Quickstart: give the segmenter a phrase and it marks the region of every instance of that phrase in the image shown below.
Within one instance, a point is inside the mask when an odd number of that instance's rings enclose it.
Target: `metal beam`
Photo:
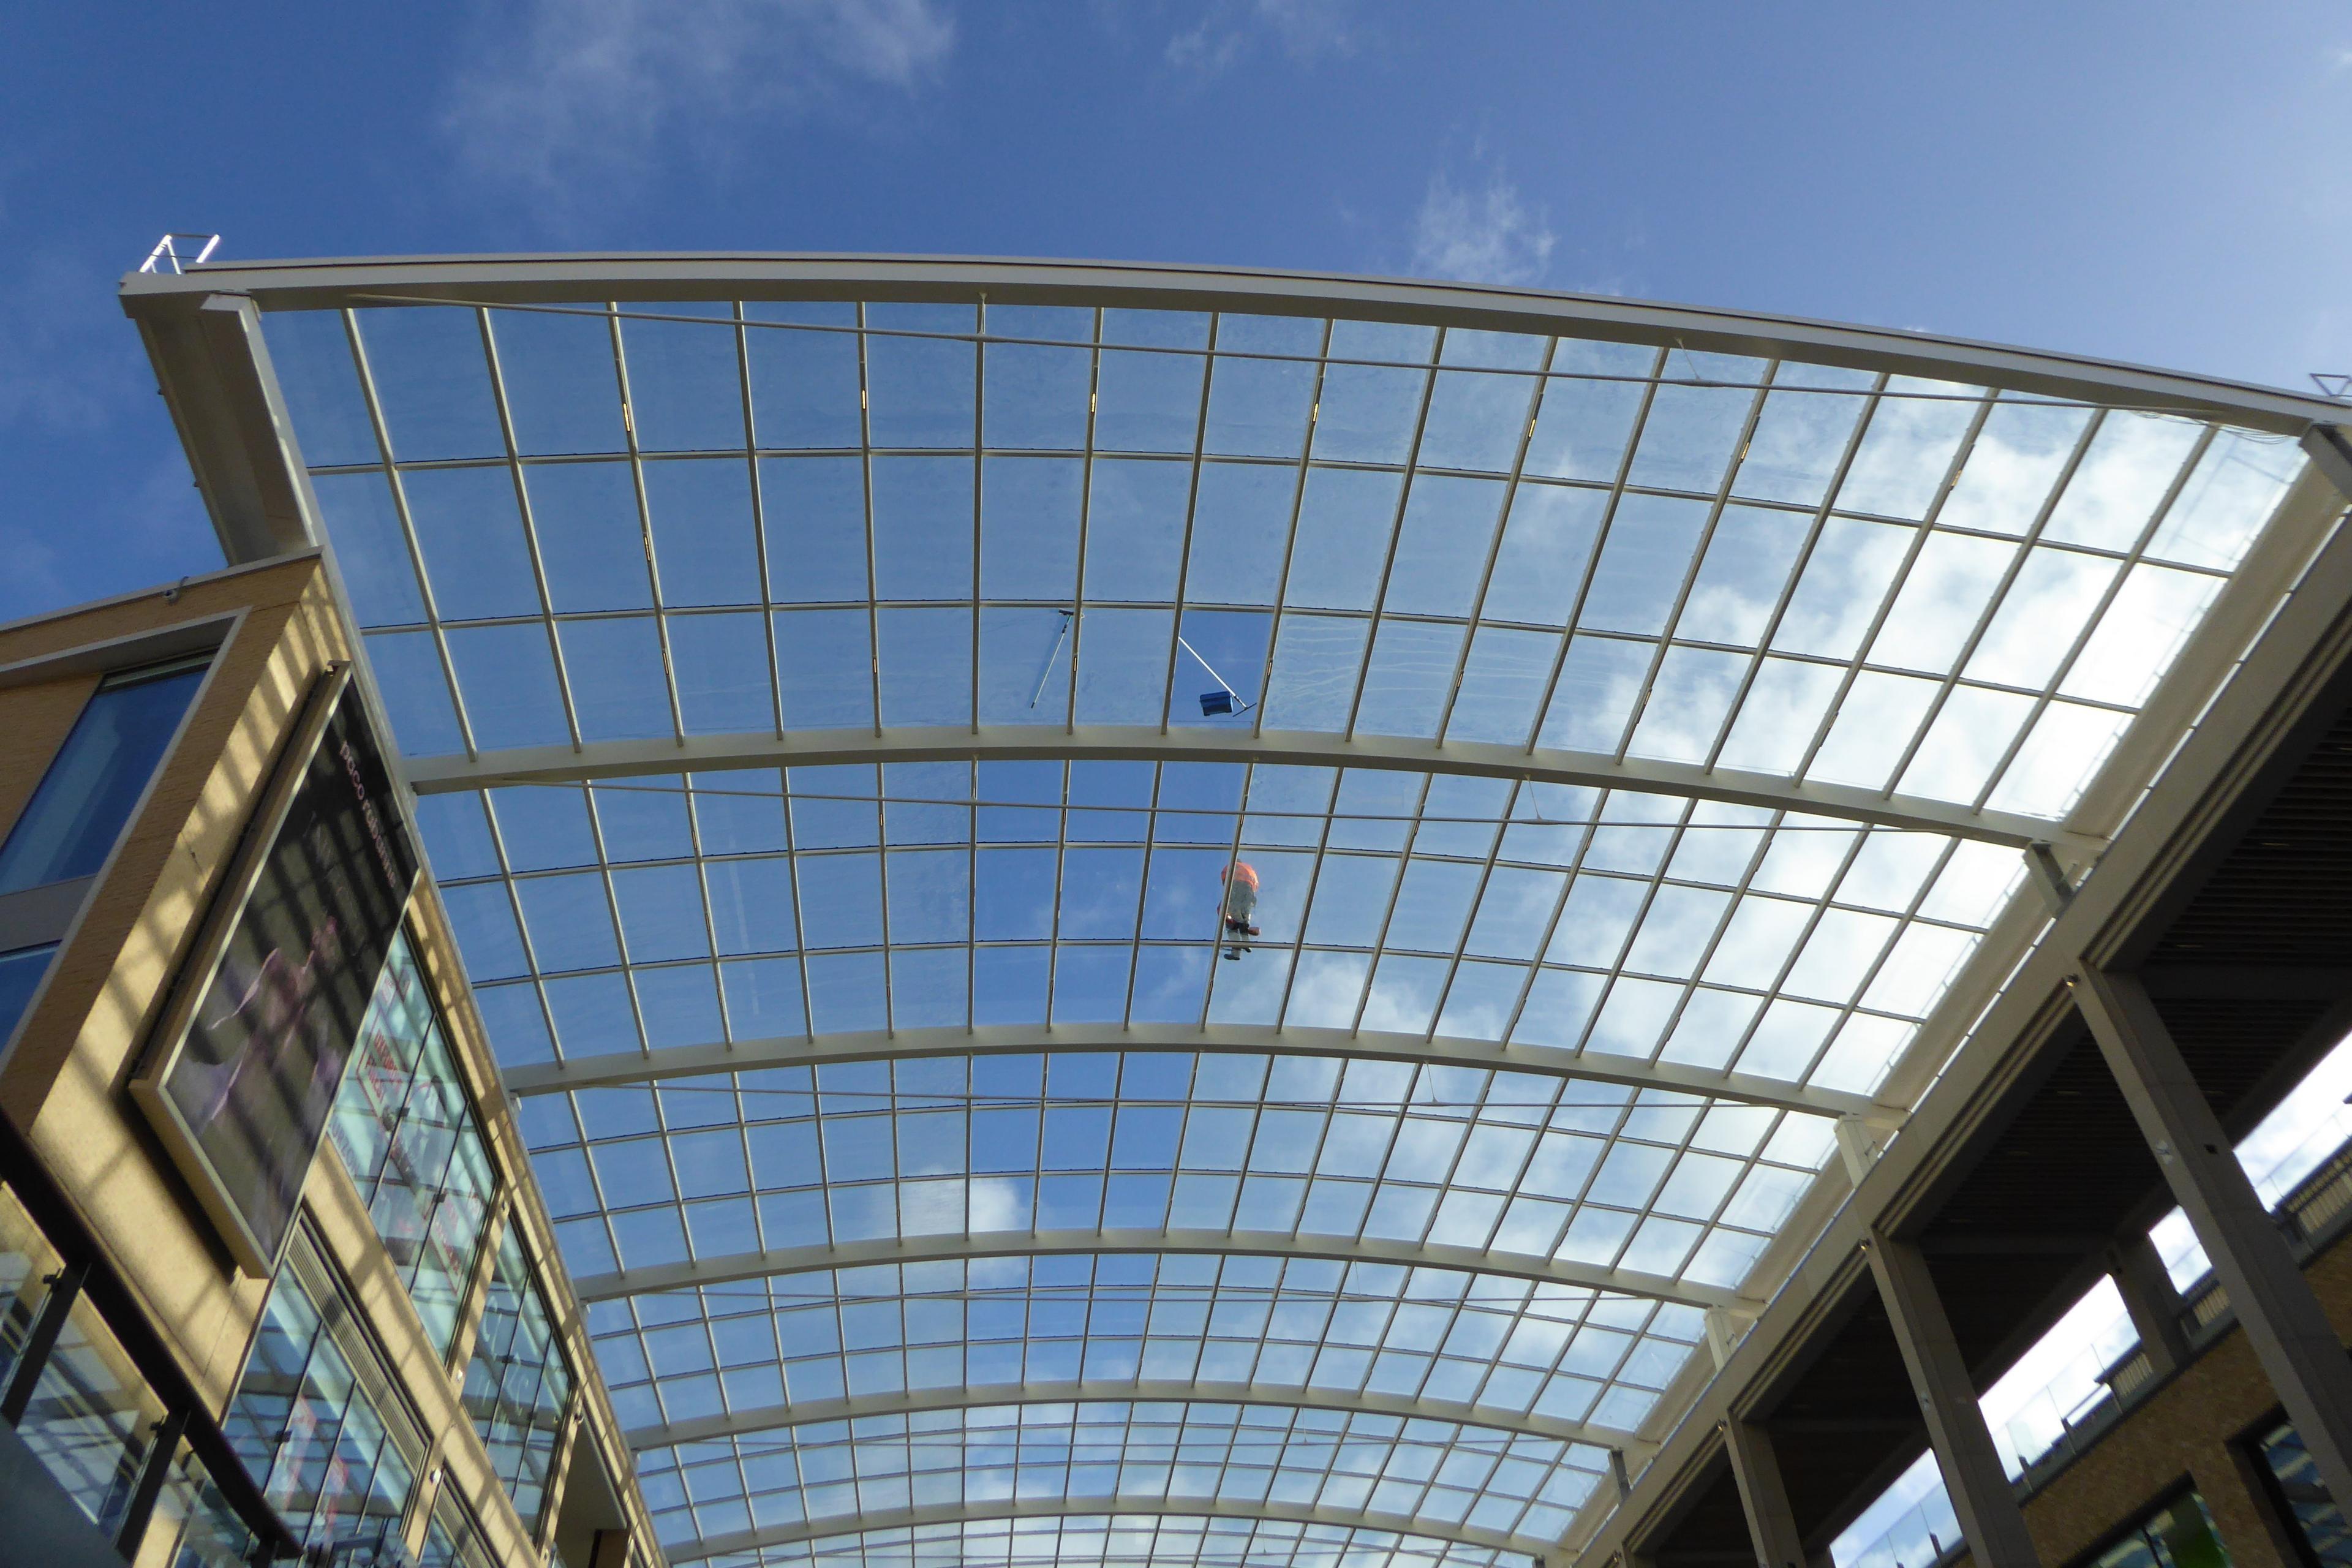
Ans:
[[[307,519],[312,514],[307,475],[296,458],[293,434],[252,300],[207,289],[184,300],[181,310],[139,315],[139,323],[165,401],[225,554],[232,565],[261,561],[313,546]]]
[[[2002,1466],[1925,1256],[1912,1244],[1874,1230],[1866,1245],[1867,1258],[1925,1420],[1938,1468],[1976,1562],[1989,1568],[2039,1568],[2038,1555]]]
[[[704,1538],[667,1547],[665,1553],[672,1564],[760,1551],[869,1531],[911,1530],[971,1521],[1093,1516],[1242,1519],[1379,1531],[1539,1556],[1551,1549],[1549,1542],[1517,1537],[1465,1524],[1444,1524],[1421,1518],[1265,1500],[1173,1498],[1160,1500],[1115,1497],[1001,1500],[864,1511],[817,1521]]]
[[[1530,1413],[1499,1411],[1453,1401],[1323,1388],[1209,1381],[1094,1380],[906,1391],[797,1403],[631,1429],[625,1435],[631,1447],[641,1450],[712,1440],[782,1427],[876,1416],[995,1406],[1109,1402],[1252,1405],[1375,1415],[1455,1423],[1644,1455],[1650,1447],[1633,1432],[1572,1422]]]
[[[937,760],[1150,759],[1354,767],[1475,775],[1664,795],[1813,815],[1901,829],[1930,832],[2018,847],[2042,841],[2078,867],[2095,861],[2105,842],[2040,819],[1848,786],[1792,780],[1782,776],[1592,752],[1451,741],[1442,742],[1367,734],[1190,728],[1080,724],[1065,731],[1032,726],[951,726],[796,732],[781,740],[769,733],[595,742],[576,751],[562,745],[403,761],[404,776],[418,795],[692,772]]]
[[[568,302],[597,308],[614,299],[675,301],[789,299],[944,300],[1065,304],[1381,319],[1450,327],[1580,337],[1824,363],[2220,417],[2288,435],[2344,417],[2341,404],[2249,384],[1957,339],[1784,317],[1455,282],[1392,280],[1276,270],[1074,261],[737,252],[639,255],[525,255],[258,261],[194,268],[183,277],[134,273],[121,281],[123,309],[141,320],[175,305],[175,296],[216,291],[250,295],[263,309],[323,309],[409,300],[518,305]]]
[[[2074,985],[2074,996],[2131,1110],[2224,1289],[2240,1324],[2338,1508],[2352,1513],[2352,1361],[2282,1233],[2278,1230],[2148,994],[2132,975],[2105,973],[2086,964]]]
[[[1406,1034],[1227,1025],[1165,1026],[1105,1024],[953,1027],[775,1038],[664,1049],[634,1056],[593,1057],[506,1069],[507,1089],[523,1097],[594,1087],[776,1068],[945,1057],[1110,1050],[1277,1054],[1372,1059],[1514,1071],[1778,1108],[1826,1116],[1901,1117],[1900,1110],[1859,1095],[1759,1078],[1597,1053]]]
[[[1743,1302],[1736,1291],[1633,1271],[1444,1245],[1234,1230],[1106,1230],[1029,1231],[901,1237],[750,1253],[575,1278],[575,1292],[583,1303],[824,1270],[980,1258],[1085,1253],[1126,1253],[1275,1256],[1446,1268],[1664,1300],[1703,1308]]]
[[[1764,1568],[1807,1568],[1808,1557],[1790,1506],[1771,1434],[1762,1426],[1743,1420],[1726,1423],[1725,1447],[1748,1523],[1757,1563]]]

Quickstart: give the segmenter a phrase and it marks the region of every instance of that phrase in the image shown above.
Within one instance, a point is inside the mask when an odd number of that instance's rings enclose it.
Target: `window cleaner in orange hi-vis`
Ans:
[[[1257,901],[1259,890],[1258,874],[1251,865],[1235,859],[1223,874],[1226,883],[1223,909],[1223,927],[1228,942],[1222,957],[1235,961],[1251,950],[1242,939],[1258,937],[1261,929],[1250,921]]]

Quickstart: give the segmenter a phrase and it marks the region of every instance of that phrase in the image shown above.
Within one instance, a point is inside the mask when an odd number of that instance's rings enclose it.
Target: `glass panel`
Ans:
[[[2329,1495],[2308,1452],[2291,1424],[2284,1424],[2259,1439],[2258,1450],[2292,1527],[2317,1562],[2328,1568],[2352,1564],[2352,1526]]]
[[[254,1535],[229,1503],[199,1458],[184,1442],[166,1474],[148,1530],[147,1541],[168,1540],[173,1542],[162,1561],[168,1561],[173,1568],[247,1568],[255,1543]]]
[[[550,1312],[515,1234],[511,1228],[502,1237],[463,1388],[463,1401],[488,1452],[494,1471],[508,1489],[528,1530],[539,1527],[553,1457],[572,1385],[570,1373],[555,1339]]]
[[[120,1526],[165,1409],[87,1299],[76,1298],[52,1352],[42,1366],[28,1405],[16,1426],[17,1435],[63,1489],[104,1533],[112,1534]]]
[[[0,954],[0,1047],[5,1047],[29,1005],[58,944],[52,942]]]
[[[100,868],[144,790],[205,671],[209,659],[162,668],[154,673],[131,672],[108,678],[84,708],[0,849],[0,895],[92,875]]]
[[[435,1348],[446,1353],[456,1327],[494,1181],[483,1140],[414,953],[404,934],[394,945],[363,1026],[352,1068],[343,1080],[329,1131],[337,1149],[365,1200],[396,1274],[408,1289]]]
[[[0,1185],[0,1389],[5,1386],[63,1262],[11,1190]]]
[[[307,1236],[298,1232],[272,1285],[262,1324],[223,1425],[228,1438],[282,1519],[305,1544],[350,1543],[361,1563],[378,1561],[378,1552],[397,1549],[397,1531],[424,1454],[424,1439],[409,1422],[376,1350]]]

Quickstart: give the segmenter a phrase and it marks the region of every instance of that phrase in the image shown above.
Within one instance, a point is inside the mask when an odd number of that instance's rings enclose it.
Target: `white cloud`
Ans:
[[[1544,208],[1527,205],[1517,187],[1496,169],[1479,188],[1458,188],[1443,170],[1433,175],[1415,221],[1412,268],[1417,275],[1506,285],[1536,283],[1544,276],[1557,241]]]
[[[561,196],[588,179],[643,166],[657,141],[687,122],[749,119],[806,108],[847,86],[876,86],[911,92],[937,74],[954,47],[954,25],[933,0],[533,0],[520,29],[486,39],[454,83],[441,124],[467,166],[484,177]]]
[[[1307,63],[1328,55],[1349,55],[1361,42],[1352,16],[1352,0],[1212,0],[1194,28],[1171,37],[1164,52],[1170,64],[1213,75],[1234,65],[1259,38],[1269,37],[1295,62]]]

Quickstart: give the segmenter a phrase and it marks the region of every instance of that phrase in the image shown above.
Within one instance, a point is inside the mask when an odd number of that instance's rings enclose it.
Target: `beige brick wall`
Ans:
[[[0,1110],[25,1131],[215,1416],[235,1389],[268,1288],[240,1272],[127,1090],[169,1000],[168,987],[188,952],[306,697],[329,664],[351,657],[320,564],[310,557],[215,576],[0,629],[0,667],[70,655],[92,646],[242,612],[171,752],[52,967],[47,986],[0,1072]],[[303,1201],[423,1417],[443,1485],[467,1498],[502,1563],[539,1561],[459,1403],[464,1363],[446,1374],[373,1231],[360,1197],[330,1145],[314,1168]],[[453,931],[429,883],[411,909],[421,961],[439,996],[456,1051],[484,1120],[509,1218],[542,1267],[556,1261],[551,1226],[522,1173],[529,1168],[479,1019],[466,1000]],[[5,835],[100,679],[86,670],[0,689],[0,836]],[[641,1538],[650,1547],[653,1532],[631,1482],[635,1466],[598,1381],[576,1303],[558,1281],[552,1303],[585,1387],[588,1436],[619,1482]]]
[[[2254,1468],[2237,1447],[2238,1441],[2273,1418],[2280,1401],[2242,1331],[2235,1326],[2149,1399],[2131,1411],[2094,1447],[2025,1503],[2024,1516],[2042,1562],[2050,1568],[2074,1561],[2183,1481],[2191,1484],[2203,1497],[2237,1568],[2297,1568],[2291,1546],[2280,1532]],[[2352,1238],[2342,1238],[2313,1260],[2305,1272],[2340,1337],[2352,1345]]]
[[[235,1383],[267,1287],[236,1271],[190,1192],[124,1092],[164,1002],[165,992],[309,684],[331,658],[346,657],[317,561],[303,560],[189,584],[173,601],[159,593],[0,630],[0,663],[16,663],[242,609],[246,611],[65,945],[0,1077],[0,1109],[28,1136],[191,1379],[217,1414]],[[0,734],[37,727],[46,743],[24,755],[50,756],[96,679],[95,676],[0,691]],[[10,821],[30,789],[17,781],[38,766],[5,769],[16,787]]]

